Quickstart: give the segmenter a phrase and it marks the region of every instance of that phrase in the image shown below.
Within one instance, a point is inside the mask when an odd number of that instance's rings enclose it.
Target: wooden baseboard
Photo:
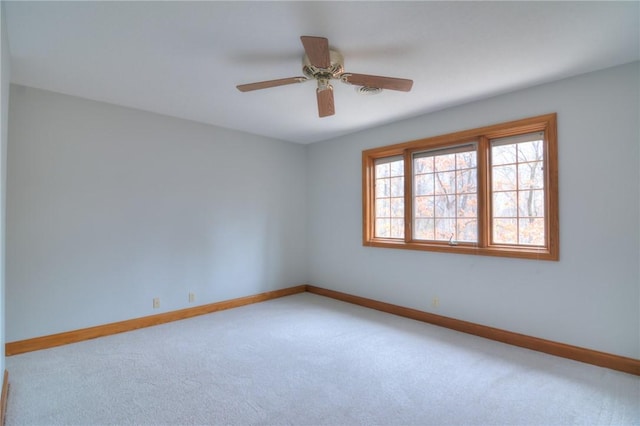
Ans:
[[[8,375],[8,371],[5,369],[3,378],[2,389],[0,400],[0,425],[4,426],[5,422],[6,412],[8,396],[9,386]]]
[[[9,356],[68,344],[152,326],[237,307],[304,292],[306,291],[306,285],[292,287],[229,300],[138,318],[55,334],[6,343],[4,352]]]
[[[309,292],[350,303],[396,315],[420,321],[489,339],[545,353],[640,376],[640,360],[574,346],[534,337],[430,313],[335,291],[309,285],[305,288]]]
[[[640,376],[640,360],[574,346],[521,334],[400,306],[309,285],[302,285],[215,303],[87,328],[24,340],[6,343],[5,352],[7,356],[68,344],[170,322],[295,294],[307,291],[316,294],[392,314],[424,322],[489,339],[545,353]],[[5,385],[3,385],[2,403],[6,404],[4,387],[7,383],[7,374],[5,370]]]

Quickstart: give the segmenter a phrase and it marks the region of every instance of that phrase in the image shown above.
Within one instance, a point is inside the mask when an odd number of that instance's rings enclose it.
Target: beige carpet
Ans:
[[[490,341],[306,293],[141,330],[7,358],[11,384],[6,425],[109,425],[113,424],[192,425],[236,424],[299,425],[476,425],[613,425],[640,424],[640,377],[588,365]]]

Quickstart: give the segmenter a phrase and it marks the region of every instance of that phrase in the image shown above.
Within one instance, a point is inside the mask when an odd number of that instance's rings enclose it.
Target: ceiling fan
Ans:
[[[344,58],[339,52],[329,49],[328,39],[323,37],[302,36],[301,40],[305,51],[302,70],[305,76],[301,76],[244,84],[236,86],[241,92],[250,91],[304,82],[314,79],[318,82],[316,92],[319,117],[331,116],[335,114],[333,90],[330,80],[335,79],[352,85],[361,86],[359,90],[362,93],[375,93],[385,89],[409,92],[413,84],[412,80],[363,74],[348,73],[344,71]]]

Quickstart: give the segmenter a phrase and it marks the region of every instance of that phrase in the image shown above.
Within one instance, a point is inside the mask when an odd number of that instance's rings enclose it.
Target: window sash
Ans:
[[[523,247],[527,246],[544,248],[547,243],[545,223],[547,219],[546,208],[548,201],[544,172],[546,147],[544,132],[533,132],[500,138],[491,139],[489,147],[490,161],[491,166],[487,173],[491,181],[491,227],[490,240],[491,244],[497,246],[502,245]],[[542,146],[541,157],[533,159],[520,158],[521,153],[517,145],[531,142],[540,142]],[[515,155],[513,161],[494,165],[493,153],[494,148],[513,146]],[[512,185],[505,189],[496,190],[494,183],[498,169],[513,170]],[[541,166],[539,184],[525,189],[521,174],[521,170],[535,168],[528,173],[535,172],[539,164]],[[508,205],[507,212],[500,211],[496,202],[500,199]],[[522,213],[525,207],[536,209],[536,214],[529,212]],[[529,199],[522,200],[523,195]]]
[[[412,153],[411,172],[412,184],[411,202],[413,206],[411,211],[412,231],[411,237],[413,241],[438,242],[452,244],[467,243],[476,244],[478,239],[478,214],[477,210],[478,188],[477,154],[478,146],[475,142],[465,144],[416,152]],[[453,168],[446,171],[437,171],[435,165],[432,170],[419,174],[416,169],[416,160],[423,158],[433,158],[462,153],[475,153],[474,165],[458,168],[457,156]],[[465,172],[474,174],[473,181],[474,191],[459,191],[459,178],[463,176]],[[433,188],[425,193],[418,193],[419,185],[417,180],[425,176],[433,177]],[[448,178],[450,185],[453,178],[452,190],[446,193],[438,192],[438,185],[435,181],[441,177]],[[460,209],[468,202],[471,209],[476,205],[475,214],[471,215]],[[418,210],[426,213],[418,215]],[[442,202],[447,204],[443,209]],[[439,186],[444,186],[441,181]]]
[[[374,213],[375,221],[373,225],[373,230],[375,238],[399,239],[404,240],[406,232],[404,220],[404,212],[406,204],[405,199],[406,195],[404,189],[405,185],[404,160],[404,156],[398,155],[375,159],[374,181]],[[394,163],[397,162],[403,162],[402,166],[403,174],[392,174],[391,172],[386,176],[378,176],[377,173],[378,166]],[[384,185],[384,191],[379,191],[380,185]],[[403,200],[400,207],[398,201],[400,198]]]

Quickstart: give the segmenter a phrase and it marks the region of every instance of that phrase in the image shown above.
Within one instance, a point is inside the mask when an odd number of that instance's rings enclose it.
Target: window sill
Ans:
[[[538,260],[543,260],[558,261],[559,257],[557,253],[553,253],[547,248],[523,247],[496,246],[486,247],[478,247],[477,245],[465,243],[458,243],[454,245],[445,243],[406,242],[390,239],[376,239],[363,242],[363,246],[374,247],[438,252],[447,253],[453,253],[477,255],[516,258]]]

